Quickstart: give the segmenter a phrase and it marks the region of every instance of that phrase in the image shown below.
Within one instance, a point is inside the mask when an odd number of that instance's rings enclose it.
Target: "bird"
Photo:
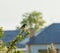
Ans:
[[[21,29],[26,27],[27,24],[23,24],[21,27]]]

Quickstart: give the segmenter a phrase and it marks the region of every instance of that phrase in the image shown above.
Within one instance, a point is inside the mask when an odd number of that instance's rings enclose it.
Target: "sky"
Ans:
[[[20,26],[19,25],[23,17],[21,16],[25,13],[28,12],[37,11],[42,12],[43,19],[46,21],[46,25],[48,25],[52,23],[60,23],[60,0],[0,0],[0,27],[1,25],[4,29],[5,30],[12,30],[16,29],[16,26]]]

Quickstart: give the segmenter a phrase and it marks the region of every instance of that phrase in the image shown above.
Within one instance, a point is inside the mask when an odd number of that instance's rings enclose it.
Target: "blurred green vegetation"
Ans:
[[[22,21],[21,20],[21,25],[23,25],[23,27],[17,27],[18,30],[22,30],[21,31],[16,37],[14,40],[10,41],[8,47],[6,47],[5,43],[1,40],[4,34],[3,28],[1,26],[0,29],[0,51],[3,51],[2,52],[3,53],[25,53],[22,51],[16,51],[17,47],[16,49],[16,43],[21,41],[27,36],[28,36],[29,33],[30,35],[30,31],[27,30],[31,28],[32,28],[36,31],[40,29],[44,24],[45,22],[42,17],[42,13],[40,12],[34,11],[30,13],[27,13],[23,14],[23,18],[24,17]],[[25,34],[23,36],[22,34],[25,32]],[[24,24],[28,25],[26,26],[26,28]],[[0,53],[1,53],[1,52],[0,52]]]
[[[44,24],[45,22],[42,16],[42,13],[40,12],[35,11],[28,13],[28,12],[24,14],[23,15],[24,18],[23,19],[21,22],[21,24],[27,24],[27,27],[30,28],[34,28],[35,30],[36,31],[40,29]]]

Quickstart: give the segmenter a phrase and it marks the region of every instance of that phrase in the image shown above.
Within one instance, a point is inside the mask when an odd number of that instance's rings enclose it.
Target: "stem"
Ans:
[[[26,32],[26,31],[22,30],[19,34],[15,39],[16,40],[12,40],[9,45],[8,48],[7,53],[9,53],[9,51],[11,51],[19,40],[21,41],[29,34],[28,31],[26,34],[25,33],[23,37],[22,34],[24,32]]]

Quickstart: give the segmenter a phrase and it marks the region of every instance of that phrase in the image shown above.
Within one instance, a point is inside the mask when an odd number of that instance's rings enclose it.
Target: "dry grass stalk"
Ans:
[[[48,53],[57,53],[57,51],[53,44],[53,43],[47,47],[49,48],[47,49]]]

